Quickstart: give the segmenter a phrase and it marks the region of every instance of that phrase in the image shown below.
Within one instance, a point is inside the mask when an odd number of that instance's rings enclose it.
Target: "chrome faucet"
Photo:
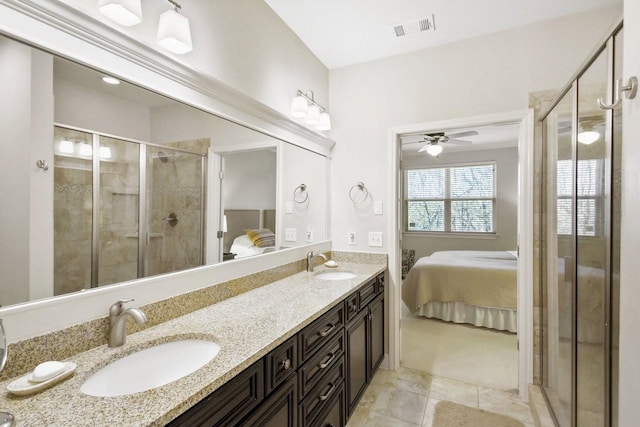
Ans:
[[[320,253],[314,254],[314,251],[310,251],[307,255],[307,271],[309,272],[313,272],[315,259],[319,257],[323,259],[324,259],[325,263],[327,261],[327,257],[324,254]]]
[[[130,299],[128,300],[120,300],[110,306],[109,313],[109,317],[110,329],[108,347],[118,347],[124,345],[126,341],[126,323],[127,315],[131,315],[138,325],[147,322],[147,317],[139,308],[132,308],[124,309],[123,305],[134,300]]]

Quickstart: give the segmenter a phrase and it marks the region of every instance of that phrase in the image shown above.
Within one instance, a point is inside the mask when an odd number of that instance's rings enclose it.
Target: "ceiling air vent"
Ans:
[[[436,30],[435,20],[435,16],[433,13],[430,17],[424,18],[416,20],[409,21],[399,24],[391,26],[392,35],[397,38],[405,36],[409,34],[428,31],[431,30]]]

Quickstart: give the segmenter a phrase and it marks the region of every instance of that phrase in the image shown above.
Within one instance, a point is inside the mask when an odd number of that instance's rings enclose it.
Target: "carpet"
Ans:
[[[507,416],[486,411],[470,407],[447,401],[441,401],[436,404],[434,414],[432,427],[524,427],[523,423],[513,418]]]

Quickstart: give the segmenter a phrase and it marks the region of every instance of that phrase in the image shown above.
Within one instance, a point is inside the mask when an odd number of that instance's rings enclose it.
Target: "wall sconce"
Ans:
[[[331,124],[330,117],[325,108],[323,107],[314,100],[314,93],[310,90],[304,93],[298,89],[296,96],[292,98],[291,107],[291,115],[296,118],[303,119],[306,124],[311,125],[315,125],[316,129],[322,131],[327,131],[331,129]]]
[[[167,0],[174,8],[166,11],[160,15],[157,34],[157,41],[160,46],[165,49],[176,54],[184,54],[193,50],[189,21],[185,16],[181,15],[178,11],[182,6],[173,0]],[[101,13],[120,25],[129,27],[141,23],[142,19],[141,0],[98,0],[98,8]]]
[[[138,24],[142,21],[141,0],[98,0],[98,9],[103,14],[120,25],[128,27]]]

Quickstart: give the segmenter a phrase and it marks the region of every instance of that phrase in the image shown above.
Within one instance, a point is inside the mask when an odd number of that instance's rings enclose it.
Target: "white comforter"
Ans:
[[[402,299],[412,312],[416,312],[425,304],[431,301],[448,302],[461,302],[471,305],[515,310],[517,306],[517,258],[509,252],[503,251],[445,251],[435,252],[432,256],[419,259],[410,271],[403,283],[402,290]]]

